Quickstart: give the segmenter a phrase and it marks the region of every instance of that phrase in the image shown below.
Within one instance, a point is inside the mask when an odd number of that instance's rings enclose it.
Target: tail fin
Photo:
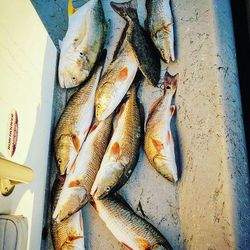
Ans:
[[[69,17],[75,13],[76,11],[76,10],[73,6],[72,0],[69,0],[68,3],[68,17]]]
[[[137,7],[137,0],[130,0],[130,1],[122,3],[117,3],[112,1],[110,4],[114,11],[120,15],[123,18],[128,21],[131,19],[138,19],[136,7]]]
[[[179,76],[178,72],[177,74],[173,76],[171,75],[166,71],[163,82],[164,86],[164,93],[167,94],[165,93],[169,93],[173,95],[176,91],[177,87],[177,83]]]

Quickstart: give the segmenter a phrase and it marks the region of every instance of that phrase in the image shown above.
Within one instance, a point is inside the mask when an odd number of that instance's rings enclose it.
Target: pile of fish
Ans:
[[[77,91],[70,99],[58,122],[54,135],[54,151],[58,172],[52,192],[53,196],[52,205],[51,233],[55,249],[84,249],[84,229],[81,209],[86,203],[90,202],[113,235],[128,249],[152,249],[156,250],[165,249],[172,249],[169,243],[160,232],[147,221],[137,215],[117,192],[128,180],[136,166],[139,156],[139,148],[143,143],[146,155],[153,168],[170,182],[177,182],[178,178],[173,139],[171,131],[171,119],[175,112],[175,106],[171,103],[177,87],[178,75],[172,76],[166,71],[162,84],[165,93],[153,104],[148,116],[144,130],[143,112],[137,97],[137,90],[142,82],[140,78],[144,77],[144,84],[150,84],[158,89],[160,79],[161,59],[166,63],[175,60],[173,22],[169,0],[146,0],[147,17],[144,30],[140,25],[137,13],[137,3],[133,0],[122,3],[110,2],[111,6],[126,22],[123,34],[114,54],[112,61],[103,74],[103,67],[105,59],[104,45],[106,40],[107,26],[101,0],[90,0],[69,16],[68,30],[60,45],[61,49],[58,72],[59,80],[61,88],[69,88],[81,85]]]

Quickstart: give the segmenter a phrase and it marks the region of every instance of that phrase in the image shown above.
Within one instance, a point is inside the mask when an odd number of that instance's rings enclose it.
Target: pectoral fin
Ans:
[[[136,238],[136,242],[140,250],[151,250],[152,248],[151,244],[147,240],[138,238],[137,240]]]
[[[75,134],[72,134],[71,136],[72,142],[77,153],[78,152],[79,152],[81,144],[80,143],[79,137]]]
[[[152,139],[154,138],[150,139],[152,140],[153,145],[158,153],[164,148],[164,146],[162,142],[156,139]]]
[[[170,117],[173,117],[174,114],[176,109],[175,105],[171,105],[169,110],[170,112]]]
[[[127,79],[128,75],[128,68],[127,67],[123,68],[118,74],[117,79],[119,81],[125,81]]]
[[[110,157],[111,158],[115,159],[117,161],[119,159],[120,155],[120,146],[118,142],[115,142],[112,146],[111,148]]]

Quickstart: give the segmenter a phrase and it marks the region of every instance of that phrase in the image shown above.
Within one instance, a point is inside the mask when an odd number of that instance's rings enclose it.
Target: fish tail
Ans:
[[[117,13],[122,17],[127,20],[133,19],[137,19],[138,18],[136,8],[137,4],[137,0],[130,0],[130,1],[122,3],[117,3],[112,1],[110,4],[111,6],[114,10]]]
[[[69,0],[68,3],[68,17],[69,17],[75,13],[77,9],[76,10],[73,6],[72,0]]]
[[[177,83],[179,76],[179,74],[178,73],[173,76],[171,75],[166,71],[163,82],[164,86],[164,92],[165,94],[168,93],[172,95],[174,95],[176,91],[177,87]]]

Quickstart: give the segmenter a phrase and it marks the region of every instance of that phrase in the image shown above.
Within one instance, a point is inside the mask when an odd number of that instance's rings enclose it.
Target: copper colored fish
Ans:
[[[139,68],[142,73],[149,82],[155,86],[157,85],[160,77],[160,58],[157,52],[154,48],[151,43],[151,39],[146,36],[145,32],[141,26],[140,26],[138,17],[136,9],[136,0],[131,0],[131,1],[120,3],[111,2],[111,7],[126,21],[128,25],[127,32],[127,39],[130,45],[137,62]]]
[[[104,154],[110,138],[110,134],[112,127],[112,115],[103,121],[94,123],[94,124],[91,128],[86,140],[83,145],[78,155],[74,164],[70,168],[65,181],[52,218],[59,222],[66,219],[73,214],[83,207],[88,201],[90,197],[90,191],[95,179],[96,175],[98,171]]]
[[[163,176],[172,182],[176,182],[178,179],[176,162],[175,158],[174,143],[173,138],[170,127],[171,119],[175,112],[175,105],[171,105],[172,98],[176,91],[177,85],[178,74],[174,76],[171,76],[166,72],[164,80],[165,88],[164,95],[156,101],[151,109],[146,126],[146,130],[144,146],[147,157],[152,166]]]
[[[133,84],[128,94],[128,98],[126,102],[122,104],[120,111],[116,118],[114,132],[110,141],[109,145],[103,158],[102,162],[91,191],[91,195],[94,195],[98,198],[103,198],[109,194],[114,192],[120,188],[128,179],[132,173],[135,167],[138,160],[139,154],[139,150],[141,138],[141,125],[139,108],[137,103],[136,90],[135,86]]]
[[[95,95],[101,73],[102,67],[100,66],[92,77],[86,85],[85,85],[77,92],[72,96],[67,105],[58,122],[54,137],[54,148],[56,161],[58,169],[61,175],[63,175],[67,168],[71,167],[80,149],[82,144],[85,139],[90,128],[94,113],[94,105]]]
[[[57,223],[56,221],[52,219],[51,224],[51,229],[52,239],[55,250],[83,250],[85,249],[84,244],[84,232],[82,215],[81,211],[79,211],[64,221],[62,222]],[[55,180],[53,187],[53,191],[54,199],[52,202],[52,213],[53,213],[62,189],[64,181],[63,177],[60,177]]]
[[[173,249],[168,242],[160,232],[148,222],[140,217],[134,213],[130,207],[122,200],[114,195],[111,195],[101,200],[95,199],[92,203],[93,206],[102,220],[103,220],[107,227],[117,239],[117,240],[123,244],[126,249],[133,250],[168,250]]]

